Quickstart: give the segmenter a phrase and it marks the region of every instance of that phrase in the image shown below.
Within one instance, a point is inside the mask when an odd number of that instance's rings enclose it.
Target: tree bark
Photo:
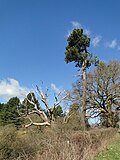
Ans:
[[[84,125],[84,129],[86,129],[87,122],[86,117],[86,93],[87,83],[87,79],[86,66],[86,62],[87,64],[86,59],[83,63],[83,67],[82,65],[83,69],[83,111]]]

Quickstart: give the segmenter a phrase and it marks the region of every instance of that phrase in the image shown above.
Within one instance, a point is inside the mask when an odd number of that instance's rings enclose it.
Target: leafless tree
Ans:
[[[41,102],[44,104],[45,108],[46,109],[42,109],[42,108],[36,99],[34,94],[33,92],[29,93],[29,97],[27,94],[26,100],[24,102],[24,106],[26,111],[22,114],[21,113],[22,117],[23,117],[23,116],[29,120],[29,124],[26,124],[25,126],[26,128],[32,125],[41,126],[45,125],[50,126],[55,120],[54,113],[55,109],[61,102],[67,98],[68,95],[69,94],[64,91],[64,93],[60,92],[54,96],[55,100],[55,101],[51,107],[49,106],[48,101],[48,96],[47,92],[43,93],[43,90],[38,88],[38,87],[37,85],[36,93],[37,93],[39,97]],[[35,114],[39,116],[41,120],[40,122],[34,122],[34,120],[33,120],[31,115],[32,115]],[[27,102],[28,103],[30,103],[28,104],[33,106],[29,109]]]
[[[86,117],[87,121],[89,118],[96,118],[99,120],[97,121],[107,126],[110,126],[115,127],[117,124],[119,120],[120,114],[120,64],[119,62],[114,60],[115,61],[112,61],[107,64],[101,62],[98,66],[93,72],[89,72],[87,76],[87,90],[86,97],[87,95],[86,102]],[[70,93],[70,96],[68,100],[70,101],[70,104],[74,104],[77,103],[82,111],[82,93],[83,95],[82,89],[83,91],[82,81],[79,79],[80,80],[75,83],[74,82],[72,89]]]
[[[98,67],[95,69],[93,73],[89,73],[88,75],[87,82],[87,109],[89,113],[91,118],[100,117],[103,124],[104,122],[106,126],[108,126],[115,127],[117,123],[119,120],[120,100],[120,63],[117,61],[112,61],[107,64],[103,63],[100,63]]]

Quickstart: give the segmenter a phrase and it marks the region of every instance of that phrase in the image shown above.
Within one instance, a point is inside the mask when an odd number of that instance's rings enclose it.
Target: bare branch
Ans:
[[[42,89],[39,90],[37,87],[37,91],[36,91],[39,96],[41,100],[44,104],[46,108],[46,109],[48,112],[50,116],[50,112],[49,105],[48,104],[46,95],[43,93]]]
[[[35,98],[34,93],[31,92],[30,94],[29,92],[30,96],[27,96],[26,99],[28,101],[24,101],[26,102],[25,107],[26,105],[27,113],[26,112],[25,117],[29,119],[30,123],[25,125],[26,128],[32,125],[40,126],[45,125],[49,125],[47,126],[51,125],[51,122],[55,120],[54,117],[54,113],[53,115],[56,106],[60,104],[69,94],[67,94],[64,96],[59,99],[61,100],[59,100],[55,102],[54,103],[52,107],[50,108],[48,104],[48,97],[47,93],[44,94],[41,88],[40,90],[37,85],[37,89],[36,92],[39,96],[41,101],[45,106],[48,113],[48,114],[47,116],[46,112],[39,107],[39,103],[38,102]],[[33,117],[29,115],[33,115],[31,114],[35,114],[39,116],[42,120],[42,122],[33,122],[32,118]],[[32,108],[28,109],[28,105],[27,102],[33,106]],[[61,93],[61,92],[57,95],[60,97]]]
[[[65,99],[69,96],[69,93],[67,94],[63,97],[57,102],[54,103],[51,110],[53,112],[54,111],[56,106],[57,106]]]
[[[34,123],[30,123],[26,125],[25,124],[25,128],[27,128],[32,125],[38,126],[42,126],[46,125],[50,126],[50,123],[48,122],[42,122],[44,123],[40,122],[42,123],[38,123],[32,122]]]

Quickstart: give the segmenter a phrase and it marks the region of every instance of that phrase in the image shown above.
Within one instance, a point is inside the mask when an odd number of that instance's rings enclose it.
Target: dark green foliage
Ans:
[[[70,36],[69,36],[67,40],[68,42],[68,44],[66,48],[65,57],[65,62],[67,63],[71,62],[75,62],[76,64],[75,66],[80,68],[82,67],[84,62],[86,61],[86,68],[90,67],[92,63],[97,64],[98,61],[96,56],[93,61],[92,56],[93,55],[89,53],[87,49],[90,45],[90,38],[88,37],[84,34],[83,33],[83,29],[74,29]]]
[[[35,105],[36,103],[38,107],[39,105],[39,103],[35,96],[36,95],[32,92],[27,95],[27,98],[24,99],[21,105],[20,112],[23,112],[25,114],[26,113],[27,115],[28,112],[33,110],[34,109],[34,105],[29,102],[28,99],[35,103]]]
[[[2,110],[3,106],[4,105],[0,103],[0,112]]]
[[[2,123],[4,118],[4,114],[3,110],[5,106],[5,104],[0,104],[0,126]]]
[[[63,117],[63,111],[61,106],[60,105],[56,107],[54,111],[54,113],[53,113],[55,118],[59,117]]]
[[[16,97],[14,97],[10,99],[6,104],[2,104],[2,108],[0,112],[0,124],[3,125],[12,124],[12,123],[16,125],[17,126],[21,125],[22,121],[19,117],[18,110],[18,109],[20,106],[20,100]]]
[[[29,109],[33,109],[34,107],[34,105],[30,103],[30,102],[26,99],[32,100],[32,102],[33,102],[38,105],[39,105],[39,103],[37,99],[35,97],[34,93],[29,93],[27,96],[27,98],[26,97],[22,103],[24,105]]]

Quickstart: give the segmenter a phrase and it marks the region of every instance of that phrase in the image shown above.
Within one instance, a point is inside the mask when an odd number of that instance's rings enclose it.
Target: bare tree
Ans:
[[[87,86],[87,109],[89,113],[91,118],[94,118],[99,116],[101,119],[101,123],[105,125],[106,126],[116,127],[117,123],[119,120],[120,101],[120,63],[117,61],[112,61],[107,64],[103,63],[100,63],[96,70],[95,68],[95,70],[94,73],[90,73],[88,74],[87,83],[88,83]]]
[[[44,111],[36,99],[34,94],[33,92],[29,93],[29,97],[27,94],[27,97],[25,101],[24,102],[24,106],[26,111],[21,115],[28,119],[30,123],[24,126],[26,127],[26,128],[32,125],[41,126],[46,125],[50,126],[55,120],[54,113],[55,109],[61,102],[67,98],[68,94],[69,93],[64,92],[64,93],[61,92],[54,96],[55,100],[55,101],[51,107],[49,106],[48,101],[48,96],[47,92],[43,93],[43,90],[38,88],[38,87],[37,85],[36,93],[37,93],[39,97],[41,102],[44,104],[45,108]],[[32,115],[35,114],[39,116],[41,120],[39,121],[41,122],[34,122],[32,118],[31,119],[31,115]],[[30,105],[32,105],[32,107],[27,107]],[[29,104],[29,105],[27,104],[28,102]]]

